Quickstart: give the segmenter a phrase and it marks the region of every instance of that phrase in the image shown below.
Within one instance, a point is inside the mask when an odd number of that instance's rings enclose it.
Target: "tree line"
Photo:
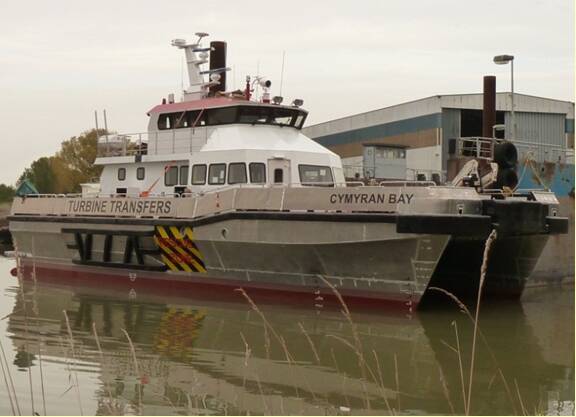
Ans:
[[[15,187],[10,185],[0,184],[0,202],[12,201],[17,188],[24,180],[28,180],[35,186],[39,193],[45,194],[60,193],[80,193],[82,183],[90,182],[99,178],[102,168],[93,164],[97,154],[97,141],[99,136],[106,134],[104,129],[84,131],[80,136],[74,136],[62,142],[60,149],[54,156],[42,157],[32,162],[30,166],[20,175]]]

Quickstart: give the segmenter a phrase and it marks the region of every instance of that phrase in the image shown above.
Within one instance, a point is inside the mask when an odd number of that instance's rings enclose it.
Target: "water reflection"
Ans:
[[[63,386],[72,386],[76,375],[97,375],[98,389],[78,383],[78,395],[68,392],[69,413],[76,414],[81,400],[86,414],[136,413],[149,414],[340,414],[357,413],[380,414],[400,413],[435,414],[464,413],[467,394],[472,328],[469,318],[457,310],[423,312],[413,317],[395,316],[363,311],[352,313],[352,323],[339,310],[323,309],[307,310],[267,304],[253,308],[241,297],[235,302],[223,302],[140,293],[112,292],[99,288],[57,286],[25,281],[19,288],[7,329],[15,351],[14,366],[20,369],[38,366],[39,344],[45,363],[59,366]],[[480,322],[482,336],[477,343],[471,405],[472,414],[573,413],[574,387],[574,337],[572,289],[563,289],[550,296],[541,295],[533,301],[484,306]],[[547,331],[559,321],[568,326],[555,342],[550,342]],[[67,312],[73,338],[71,344],[63,309]],[[541,309],[546,311],[547,319],[542,322]],[[569,347],[556,349],[557,344]]]

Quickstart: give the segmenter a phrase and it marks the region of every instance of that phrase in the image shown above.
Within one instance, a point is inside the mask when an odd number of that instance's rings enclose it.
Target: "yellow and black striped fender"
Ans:
[[[205,274],[206,270],[202,255],[194,241],[193,229],[187,226],[180,228],[176,226],[156,226],[155,230],[154,241],[160,250],[162,262],[172,271],[200,272]]]

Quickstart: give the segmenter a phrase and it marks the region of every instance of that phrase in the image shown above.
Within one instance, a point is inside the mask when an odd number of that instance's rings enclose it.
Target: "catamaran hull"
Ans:
[[[540,235],[501,236],[493,242],[487,260],[486,273],[482,291],[482,298],[519,298],[522,294],[527,282],[535,267],[550,236],[541,233]],[[435,288],[427,293],[434,298],[438,295],[445,299],[444,295],[438,294],[436,287],[446,291],[463,301],[477,298],[486,242],[485,239],[454,237],[449,242],[430,282],[430,287]]]
[[[190,227],[186,222],[152,221],[96,221],[92,219],[23,219],[10,224],[16,248],[28,265],[53,272],[37,276],[55,280],[66,279],[111,285],[116,282],[134,289],[156,287],[169,291],[191,291],[195,288],[223,291],[237,296],[239,288],[259,293],[282,294],[318,301],[327,296],[335,296],[334,288],[348,301],[365,300],[411,309],[416,306],[425,290],[449,239],[448,235],[397,234],[393,217],[384,217],[379,221],[341,220],[304,221],[296,219],[231,219]]]

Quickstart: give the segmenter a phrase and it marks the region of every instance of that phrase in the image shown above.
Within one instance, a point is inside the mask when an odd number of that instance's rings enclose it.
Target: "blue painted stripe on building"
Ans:
[[[566,118],[565,121],[565,133],[574,133],[574,119],[570,119]]]
[[[320,145],[329,146],[357,142],[361,142],[408,133],[434,128],[440,128],[442,125],[442,113],[436,113],[427,115],[367,127],[334,134],[327,135],[314,138]]]

